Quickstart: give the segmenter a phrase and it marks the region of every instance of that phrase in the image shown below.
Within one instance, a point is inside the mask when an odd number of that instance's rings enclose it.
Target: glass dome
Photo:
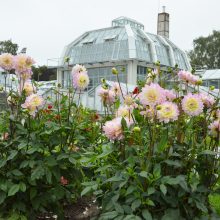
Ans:
[[[121,17],[112,21],[112,27],[86,32],[70,44],[65,47],[62,57],[70,56],[70,64],[89,64],[105,62],[110,62],[130,60],[134,60],[143,61],[149,63],[153,63],[159,60],[163,66],[174,67],[177,63],[179,68],[187,70],[191,68],[185,52],[179,48],[167,38],[153,34],[145,32],[142,24],[132,19]]]

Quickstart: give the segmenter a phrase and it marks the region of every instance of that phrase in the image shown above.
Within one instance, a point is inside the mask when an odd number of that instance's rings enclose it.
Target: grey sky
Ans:
[[[128,0],[0,0],[0,40],[5,40],[10,39],[19,44],[20,48],[27,47],[28,49],[27,53],[33,57],[39,65],[47,64],[47,58],[60,58],[63,47],[85,32],[86,31],[111,26],[111,20],[120,16],[126,16],[134,19],[144,24],[146,32],[156,33],[156,29],[158,9],[159,5],[161,10],[162,5],[166,5],[166,11],[170,13],[170,39],[182,49],[187,50],[191,49],[193,39],[202,35],[207,36],[214,30],[220,30],[220,0]]]

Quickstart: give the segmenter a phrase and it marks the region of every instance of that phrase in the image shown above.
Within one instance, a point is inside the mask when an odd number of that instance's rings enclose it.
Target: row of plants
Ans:
[[[3,219],[36,219],[39,213],[50,211],[57,215],[59,219],[64,219],[64,209],[67,204],[74,204],[82,197],[95,198],[100,207],[100,214],[93,219],[127,219],[165,220],[180,219],[193,220],[206,219],[219,219],[218,214],[209,201],[213,204],[219,193],[219,176],[220,172],[219,163],[220,125],[219,95],[216,99],[208,93],[202,93],[200,87],[202,81],[191,73],[173,68],[167,73],[163,73],[158,62],[154,70],[150,69],[146,75],[146,81],[141,82],[133,91],[124,91],[119,80],[110,87],[103,78],[99,94],[100,99],[104,107],[104,112],[101,116],[95,111],[84,108],[80,103],[80,96],[89,84],[89,78],[85,66],[75,65],[72,70],[72,87],[63,93],[59,84],[54,88],[55,100],[44,98],[38,94],[38,84],[31,79],[31,67],[34,63],[33,59],[25,55],[2,54],[0,58],[0,65],[7,73],[12,72],[17,75],[19,82],[16,90],[11,90],[7,97],[7,110],[0,113],[0,133],[2,137],[0,145],[0,214]],[[168,85],[163,74],[172,74],[172,90],[167,89]],[[119,71],[113,67],[112,72],[118,80]]]

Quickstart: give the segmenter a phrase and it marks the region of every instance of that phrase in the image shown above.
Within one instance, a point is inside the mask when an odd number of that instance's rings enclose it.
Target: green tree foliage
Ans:
[[[42,66],[35,67],[35,66],[32,67],[33,75],[33,79],[37,81],[43,81],[56,80],[56,69],[54,68],[48,68],[47,66],[44,65]]]
[[[14,43],[10,40],[5,40],[7,41],[0,41],[0,54],[5,53],[12,53],[10,54],[16,55],[17,53],[18,48],[18,44]]]
[[[194,67],[200,68],[205,66],[210,69],[213,69],[220,68],[220,31],[213,31],[213,33],[207,37],[200,37],[194,40],[193,43],[193,51],[192,49],[189,53],[189,56],[191,60],[191,65]]]

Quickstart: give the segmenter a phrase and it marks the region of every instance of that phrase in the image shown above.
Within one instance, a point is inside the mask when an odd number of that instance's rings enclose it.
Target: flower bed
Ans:
[[[99,95],[105,108],[105,114],[101,116],[94,111],[82,107],[79,100],[75,101],[76,94],[81,94],[90,82],[85,66],[77,65],[72,69],[72,78],[73,86],[64,94],[60,91],[60,84],[53,90],[56,97],[54,104],[50,99],[43,99],[37,92],[37,83],[31,80],[31,67],[34,62],[32,58],[25,55],[18,55],[14,57],[9,54],[2,54],[0,58],[0,66],[7,71],[13,72],[18,76],[19,82],[17,89],[9,92],[7,99],[8,109],[0,113],[0,131],[2,138],[0,145],[0,216],[4,219],[10,218],[17,219],[32,219],[39,218],[39,213],[51,212],[61,219],[65,217],[65,204],[76,204],[82,196],[95,197],[99,205],[100,215],[96,219],[145,219],[150,220],[195,219],[218,219],[217,215],[209,203],[209,197],[219,193],[219,153],[220,123],[219,96],[216,100],[209,94],[200,93],[201,80],[188,72],[172,69],[170,73],[173,77],[174,85],[173,90],[168,90],[162,73],[158,62],[155,70],[149,70],[145,82],[140,82],[139,86],[131,93],[122,90],[119,80],[110,88],[103,79]],[[118,76],[119,71],[113,67],[112,73]]]

